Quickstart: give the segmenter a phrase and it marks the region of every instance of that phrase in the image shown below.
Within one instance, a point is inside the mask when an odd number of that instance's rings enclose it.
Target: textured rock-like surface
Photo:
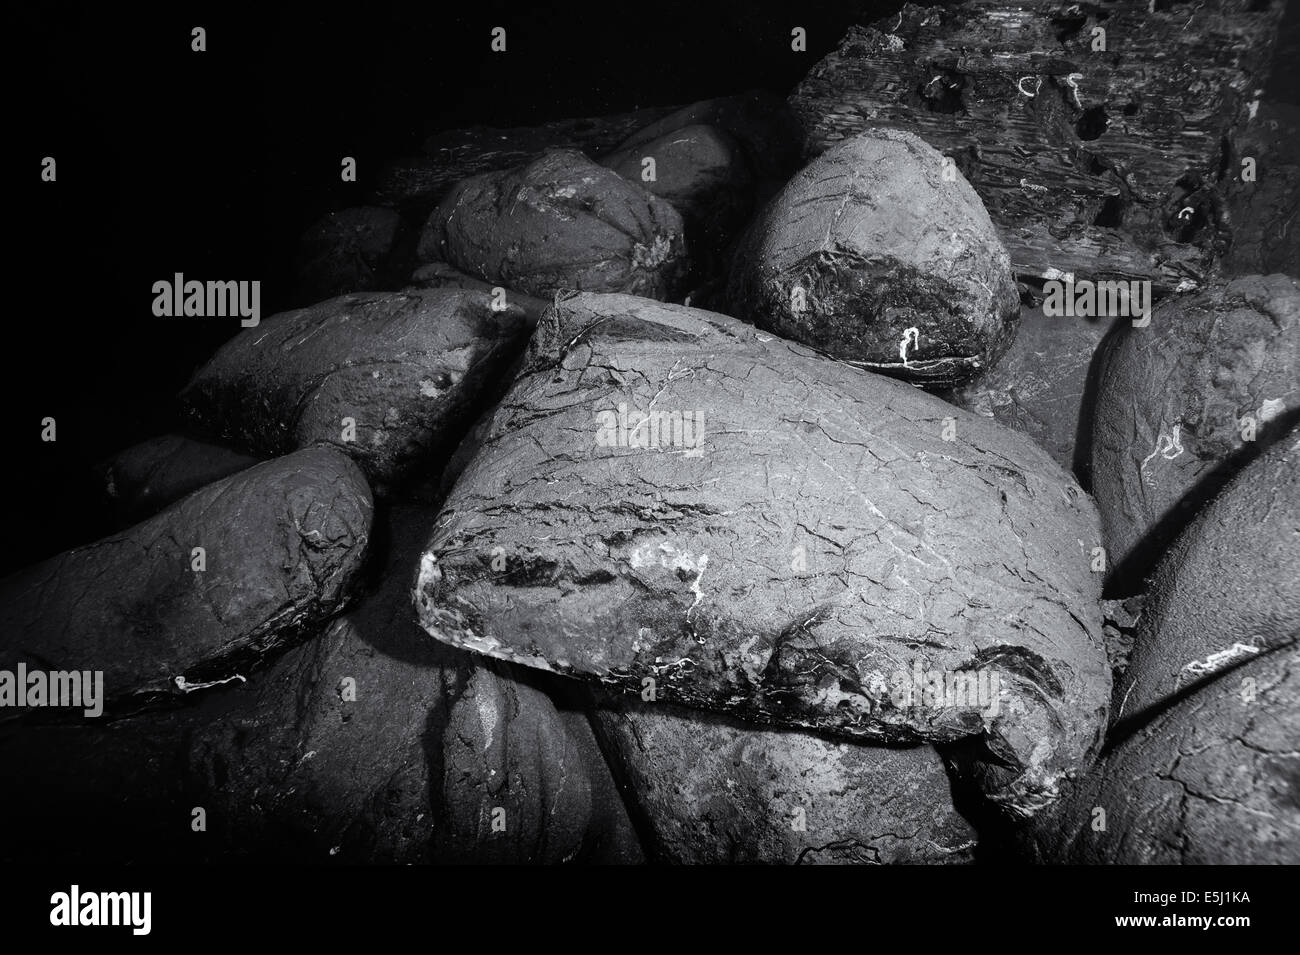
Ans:
[[[382,598],[368,598],[315,639],[286,655],[247,686],[229,714],[195,728],[181,754],[191,789],[205,800],[214,855],[229,859],[406,863],[433,861],[432,845],[439,821],[434,811],[438,787],[436,752],[444,698],[444,669],[472,665],[464,657],[414,645],[401,612],[399,586]]]
[[[1203,686],[1118,745],[1085,779],[1077,792],[1034,820],[1023,834],[1031,856],[1042,862],[1092,864],[1300,864],[1300,803],[1297,799],[1300,758],[1295,742],[1300,733],[1300,656],[1292,649],[1271,652]],[[1104,831],[1093,827],[1102,819],[1097,810],[1104,810]]]
[[[348,208],[327,214],[311,226],[300,239],[295,266],[297,299],[306,305],[348,293],[374,290],[383,287],[385,282],[394,278],[387,270],[388,260],[394,250],[401,223],[400,215],[392,209],[368,206]]]
[[[386,521],[390,548],[380,587],[321,634],[241,681],[193,695],[184,708],[80,725],[0,728],[0,758],[24,767],[25,786],[0,788],[0,812],[28,823],[0,845],[3,861],[251,861],[404,863],[474,861],[636,861],[640,854],[589,725],[556,708],[545,694],[478,667],[475,658],[430,641],[415,623],[409,600],[410,572],[433,512],[402,508]],[[506,830],[495,834],[471,817],[482,806],[506,806]],[[462,690],[471,684],[502,709],[490,712]],[[204,808],[206,831],[192,831],[194,807]]]
[[[1092,485],[1102,520],[1113,587],[1134,588],[1167,544],[1239,468],[1291,426],[1300,409],[1300,280],[1275,275],[1246,277],[1196,295],[1167,300],[1153,311],[1149,326],[1137,328],[1124,321],[1103,344],[1098,355],[1097,396],[1092,435]],[[1255,440],[1243,440],[1254,421]]]
[[[585,722],[574,727],[541,690],[511,682],[506,666],[485,670],[475,658],[429,641],[415,622],[409,598],[412,570],[433,513],[403,508],[390,516],[390,557],[381,588],[295,657],[281,662],[260,685],[253,716],[213,724],[193,743],[190,762],[222,815],[230,820],[227,847],[233,855],[258,855],[264,843],[287,846],[292,857],[350,861],[521,862],[636,861],[626,816]],[[502,830],[493,830],[493,809],[503,809]]]
[[[950,6],[908,5],[868,26],[851,28],[837,50],[817,64],[789,98],[813,155],[868,128],[891,127],[910,130],[956,161],[997,224],[1017,273],[1049,280],[1067,271],[1081,277],[1144,278],[1168,290],[1197,285],[1226,245],[1229,233],[1218,213],[1224,186],[1224,146],[1266,77],[1285,0],[1213,0],[1192,4],[1132,0],[1064,5],[1057,0],[974,0]],[[1106,50],[1095,49],[1097,27],[1106,31]]]
[[[452,186],[471,176],[513,168],[528,163],[548,149],[571,148],[595,157],[609,151],[636,131],[674,112],[672,107],[651,107],[630,112],[603,116],[564,119],[530,127],[503,128],[482,126],[440,131],[424,139],[424,155],[404,157],[384,162],[377,174],[375,196],[380,205],[400,207],[406,214],[419,214],[421,220]]]
[[[986,780],[991,795],[1017,811],[1032,811],[1093,748],[1105,716],[1110,681],[1101,639],[1097,576],[1089,573],[1085,547],[1099,537],[1095,512],[1086,495],[1029,439],[892,380],[838,363],[725,316],[623,296],[576,295],[549,309],[534,337],[525,369],[487,426],[482,449],[457,481],[423,559],[416,596],[422,623],[437,638],[484,653],[640,692],[643,678],[657,679],[663,699],[759,721],[819,728],[854,738],[897,742],[940,741],[983,735],[1009,766]],[[918,666],[924,673],[980,670],[1001,683],[999,715],[892,696],[887,683]],[[608,419],[626,406],[628,429]]]
[[[696,102],[642,126],[620,144],[615,151],[629,150],[696,125],[707,125],[721,130],[740,143],[753,170],[761,180],[783,181],[798,167],[802,149],[802,131],[798,121],[784,99],[768,91],[750,91],[743,93]]]
[[[929,747],[894,749],[831,741],[805,731],[751,727],[713,714],[627,698],[595,711],[595,720],[653,835],[655,861],[679,864],[947,864],[971,862],[976,838],[973,828],[953,809],[948,780],[939,756]]]
[[[1231,229],[1231,247],[1222,265],[1232,275],[1282,273],[1300,277],[1300,229],[1295,228],[1300,211],[1300,107],[1294,104],[1261,102],[1248,122],[1239,129],[1228,158],[1224,216]]]
[[[748,162],[736,141],[728,134],[715,127],[697,123],[618,150],[601,159],[601,164],[667,201],[682,214],[688,226],[695,228],[702,240],[718,246],[751,211],[753,200],[753,181]],[[654,178],[647,179],[652,168]]]
[[[234,337],[197,373],[180,397],[198,424],[233,444],[271,455],[318,442],[331,444],[355,458],[380,492],[433,460],[499,374],[517,355],[530,325],[526,312],[513,302],[496,311],[490,293],[447,288],[395,293],[365,293],[341,297],[309,308],[278,314]]]
[[[194,440],[181,435],[169,434],[146,440],[115,455],[100,467],[105,490],[119,522],[125,526],[136,523],[199,488],[248,468],[262,460],[221,446]]]
[[[194,766],[236,823],[230,838],[231,852],[256,855],[265,816],[284,842],[300,842],[302,857],[348,861],[431,861],[440,863],[635,862],[641,859],[626,813],[586,720],[558,710],[544,691],[510,679],[509,668],[431,642],[418,626],[410,602],[411,576],[434,512],[398,507],[387,518],[389,556],[380,587],[294,660],[286,660],[265,683],[252,736],[247,719],[214,725],[194,748]],[[492,809],[504,809],[504,830],[494,832]]]
[[[191,786],[207,799],[216,852],[231,859],[277,857],[296,861],[429,862],[441,819],[438,815],[440,737],[449,707],[445,686],[474,667],[469,657],[424,641],[406,608],[413,548],[432,517],[419,509],[395,508],[386,516],[380,541],[387,549],[379,587],[315,639],[281,658],[246,687],[232,710],[195,729],[183,755]]]
[[[458,184],[432,213],[421,236],[418,251],[421,261],[439,259],[479,278],[542,297],[564,288],[610,292],[617,291],[663,299],[676,291],[687,265],[682,217],[671,205],[577,152],[557,149],[518,169],[473,177]]]
[[[1091,429],[1091,416],[1085,397],[1088,391],[1089,369],[1094,355],[1112,321],[1046,316],[1040,307],[1024,306],[1014,343],[992,370],[945,397],[958,406],[1029,435],[1064,468],[1082,476],[1089,462],[1087,447]]]
[[[954,169],[952,182],[945,179],[942,156],[914,135],[892,129],[860,134],[826,152],[797,174],[750,226],[733,262],[729,295],[735,315],[843,360],[920,383],[943,386],[959,383],[992,366],[1012,341],[1020,311],[1009,259],[977,195]]]
[[[1300,638],[1300,428],[1295,428],[1242,470],[1184,531],[1155,568],[1127,670],[1115,687],[1113,721],[1131,718],[1230,667]]]
[[[1118,683],[1128,666],[1145,602],[1145,593],[1122,599],[1103,599],[1102,604],[1104,637],[1113,677],[1113,683]]]
[[[103,670],[105,695],[110,702],[155,694],[183,694],[185,685],[233,677],[244,666],[281,648],[338,610],[347,598],[367,549],[372,515],[371,493],[360,471],[347,457],[320,447],[263,463],[203,488],[150,519],[118,535],[63,554],[0,581],[0,669],[13,671],[17,662],[47,670]],[[203,547],[201,570],[192,552]]]
[[[462,671],[442,738],[442,802],[447,817],[436,841],[439,861],[485,864],[522,861],[550,864],[573,862],[631,863],[643,861],[628,816],[584,712],[559,712],[543,692],[511,676],[510,665],[480,660],[471,672]]]
[[[466,274],[443,262],[434,262],[419,267],[410,275],[408,288],[423,289],[441,288],[446,289],[460,289],[495,294],[495,289],[502,289],[501,301],[518,306],[527,318],[530,325],[535,325],[549,303],[545,300],[498,286]]]

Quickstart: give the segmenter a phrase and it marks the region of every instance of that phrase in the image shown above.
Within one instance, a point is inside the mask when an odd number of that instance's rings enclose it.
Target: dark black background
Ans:
[[[644,866],[616,879],[581,867],[554,867],[541,878],[527,867],[481,867],[447,877],[432,877],[424,866],[296,866],[291,873],[274,866],[196,867],[186,869],[86,867],[74,872],[49,867],[28,873],[0,897],[7,941],[90,946],[192,946],[197,936],[210,946],[248,947],[250,938],[269,946],[332,952],[375,950],[376,940],[451,934],[442,924],[460,918],[498,951],[537,947],[541,938],[560,947],[573,932],[563,914],[581,900],[581,936],[601,951],[672,946],[682,914],[669,915],[662,870]],[[1238,952],[1270,947],[1271,939],[1289,937],[1289,880],[1280,866],[1054,866],[1012,869],[971,866],[899,866],[855,872],[853,878],[793,874],[793,867],[735,866],[725,874],[734,894],[712,908],[698,908],[691,935],[701,948],[763,949],[804,914],[853,913],[853,918],[830,918],[824,936],[856,948],[866,932],[926,951],[950,942],[961,951],[980,951],[985,938],[1045,939],[1058,951],[1063,938],[1081,946],[1126,944],[1121,950]],[[135,937],[128,928],[52,928],[48,922],[53,892],[67,892],[74,881],[82,891],[151,891],[152,933]],[[1250,927],[1174,928],[1115,927],[1115,916],[1249,916]],[[1213,905],[1134,903],[1134,893],[1246,892],[1250,902]],[[717,895],[717,872],[713,868],[682,866],[670,872],[676,894],[695,899]],[[736,897],[752,888],[766,900],[758,909]],[[648,899],[631,910],[646,913],[643,922],[628,914],[633,891]]]

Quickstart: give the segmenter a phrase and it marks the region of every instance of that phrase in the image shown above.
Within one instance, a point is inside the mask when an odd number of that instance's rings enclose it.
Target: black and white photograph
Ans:
[[[1300,859],[1300,9],[1284,0],[831,0],[825,3],[657,0],[600,4],[23,6],[8,17],[17,225],[3,404],[7,432],[0,607],[0,866],[45,875],[30,903],[7,902],[6,924],[167,938],[165,892],[248,873],[262,893],[300,877],[325,907],[381,870],[423,899],[450,878],[430,868],[908,866],[908,893],[997,893],[1068,877],[1081,902],[1070,922],[1115,938],[1170,926],[1237,946],[1286,909],[1247,889],[1246,874]]]

